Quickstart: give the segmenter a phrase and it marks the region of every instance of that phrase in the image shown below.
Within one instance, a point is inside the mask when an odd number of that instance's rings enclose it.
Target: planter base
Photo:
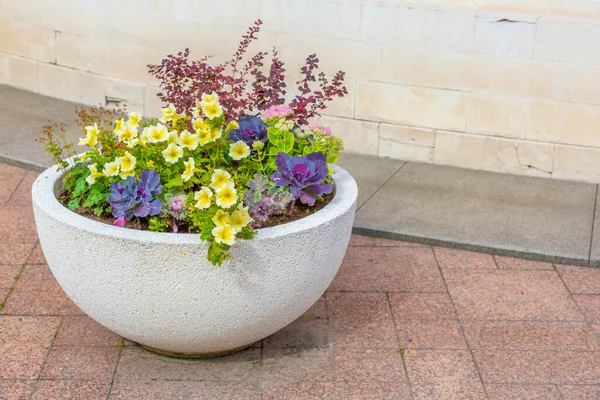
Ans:
[[[175,358],[192,359],[205,359],[218,357],[230,355],[237,352],[244,350],[250,347],[251,345],[247,345],[234,349],[221,352],[207,353],[184,353],[172,352],[159,349],[149,346],[143,345],[138,343],[141,347],[151,352],[161,355]]]

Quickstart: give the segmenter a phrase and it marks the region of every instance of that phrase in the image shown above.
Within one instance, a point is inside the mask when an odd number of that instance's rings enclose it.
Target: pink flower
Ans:
[[[319,124],[311,123],[313,124],[309,124],[308,129],[315,132],[320,134],[324,134],[328,136],[332,136],[332,132],[330,128],[326,126]]]
[[[125,227],[126,223],[125,219],[127,218],[124,216],[116,219],[113,223],[114,226],[123,227]]]
[[[282,105],[275,105],[270,107],[264,111],[264,118],[269,119],[267,118],[280,117],[285,117],[292,114],[293,110],[286,106]]]

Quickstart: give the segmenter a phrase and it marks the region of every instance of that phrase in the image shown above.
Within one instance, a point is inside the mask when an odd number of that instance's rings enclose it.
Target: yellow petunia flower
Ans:
[[[138,126],[140,121],[141,121],[141,117],[140,113],[136,112],[132,112],[128,114],[128,118],[129,116],[127,123],[129,125],[135,126],[137,127]]]
[[[184,161],[185,171],[181,174],[183,181],[187,181],[192,177],[194,173],[195,163],[193,158],[189,156],[188,161]]]
[[[146,127],[142,130],[142,134],[139,137],[139,144],[140,144],[145,147],[149,139],[149,134],[151,130],[151,127]]]
[[[215,128],[210,132],[211,136],[211,140],[213,141],[216,140],[220,138],[222,133],[220,129],[219,128]]]
[[[196,131],[203,130],[207,130],[210,128],[209,127],[206,121],[200,118],[198,118],[193,120],[193,129]]]
[[[234,185],[233,180],[232,182],[231,176],[228,172],[221,169],[216,169],[212,174],[210,187],[214,189],[219,189],[224,186],[229,186],[233,187]]]
[[[125,123],[123,118],[119,118],[121,119],[115,121],[115,126],[114,131],[117,135],[123,128]]]
[[[183,155],[183,149],[179,146],[173,143],[172,143],[167,146],[167,147],[162,153],[164,158],[166,162],[173,164],[177,162]]]
[[[246,226],[254,220],[248,215],[248,213],[239,209],[231,214],[230,219],[230,224],[236,233],[242,230]]]
[[[209,130],[200,130],[197,132],[198,136],[200,145],[203,146],[207,144],[208,143],[212,142],[212,139],[211,134]]]
[[[119,159],[116,159],[115,161],[107,163],[104,165],[102,173],[107,176],[116,176],[119,174],[120,166]]]
[[[135,171],[133,170],[129,171],[123,171],[119,174],[120,178],[124,180],[129,176],[135,176]]]
[[[221,210],[218,210],[215,214],[212,220],[218,228],[219,227],[224,226],[229,224],[230,218],[230,214]]]
[[[136,164],[136,159],[132,154],[127,151],[126,151],[122,157],[119,157],[121,171],[123,172],[127,172],[131,171],[135,168]]]
[[[207,104],[202,104],[202,110],[204,114],[207,118],[212,119],[220,117],[223,113],[223,110],[221,106],[217,103],[209,103]]]
[[[216,204],[220,207],[226,209],[231,207],[237,202],[238,198],[236,191],[232,186],[222,186],[221,188],[216,190]]]
[[[219,99],[219,98],[216,92],[212,91],[212,93],[208,94],[207,93],[203,93],[201,97],[201,104],[203,105],[207,105],[211,103],[217,103],[218,105]]]
[[[135,126],[127,124],[122,130],[117,133],[118,137],[121,142],[128,142],[137,137],[138,135],[138,131],[137,126]]]
[[[126,144],[128,148],[132,148],[136,146],[136,145],[140,143],[140,138],[134,138],[132,139],[126,143]]]
[[[235,129],[239,129],[239,124],[235,121],[230,121],[226,127],[225,131],[228,132]]]
[[[99,132],[98,126],[95,122],[93,126],[86,126],[85,129],[86,133],[86,137],[84,138],[80,138],[78,145],[87,145],[93,148],[96,146],[97,142],[97,136]]]
[[[188,149],[193,151],[194,150],[198,147],[199,142],[199,138],[197,134],[193,134],[186,130],[184,130],[180,135],[178,144]]]
[[[166,126],[161,124],[157,124],[156,126],[152,126],[149,131],[147,137],[148,135],[148,141],[152,143],[157,143],[166,141],[169,137],[169,133],[167,128]]]
[[[88,165],[88,169],[89,169],[91,174],[86,178],[86,182],[91,185],[91,184],[95,183],[96,179],[99,177],[104,176],[103,174],[97,171],[97,167],[96,164],[91,164],[93,165]]]
[[[183,117],[183,115],[177,114],[175,107],[172,103],[170,104],[169,104],[167,108],[161,109],[161,113],[164,115],[158,120],[161,122],[166,124],[170,120],[173,127],[177,124],[177,121]]]
[[[178,144],[179,140],[178,133],[179,132],[175,130],[171,132],[170,132],[169,136],[168,141],[169,144],[173,143]]]
[[[200,209],[204,209],[210,207],[212,198],[213,198],[213,192],[207,187],[202,187],[201,190],[194,193],[194,198],[197,202],[195,206],[196,208]]]
[[[234,160],[240,160],[249,156],[250,154],[250,148],[244,141],[240,140],[230,145],[229,156]]]
[[[219,243],[226,244],[232,246],[235,242],[235,233],[232,227],[227,225],[220,227],[216,227],[212,230],[212,234],[214,237],[216,242]]]

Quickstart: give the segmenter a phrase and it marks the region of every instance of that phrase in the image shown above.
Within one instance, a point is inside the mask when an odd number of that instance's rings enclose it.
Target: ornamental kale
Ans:
[[[231,130],[229,136],[229,140],[234,143],[240,140],[244,142],[251,148],[254,142],[259,141],[264,144],[267,140],[267,124],[260,118],[256,116],[244,115],[239,118],[238,121],[239,128]]]
[[[160,212],[162,205],[161,201],[155,197],[162,192],[162,187],[158,173],[155,171],[146,169],[141,173],[139,183],[134,177],[130,176],[125,180],[120,183],[116,182],[112,182],[110,189],[110,195],[107,200],[112,207],[112,213],[116,220],[113,224],[121,227],[125,226],[125,221],[130,220],[134,217],[144,217],[156,215]]]
[[[244,194],[244,203],[248,208],[249,215],[253,219],[252,228],[257,229],[261,227],[268,219],[271,216],[284,215],[288,210],[288,206],[294,198],[291,194],[280,187],[276,186],[272,183],[263,175],[259,174],[255,174],[252,180],[248,182],[249,189]]]
[[[299,198],[301,203],[311,206],[315,205],[315,196],[320,196],[324,194],[330,194],[333,189],[333,183],[322,183],[328,174],[328,168],[325,154],[319,152],[311,153],[306,156],[291,156],[283,152],[279,152],[276,157],[276,164],[278,171],[271,175],[271,179],[277,186],[290,186],[290,193],[297,199]]]

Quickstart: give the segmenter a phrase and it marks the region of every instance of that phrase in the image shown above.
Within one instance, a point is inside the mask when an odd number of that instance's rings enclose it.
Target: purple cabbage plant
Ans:
[[[113,225],[124,227],[127,220],[131,220],[134,217],[145,217],[159,214],[162,206],[161,199],[154,198],[162,192],[162,187],[157,171],[145,169],[142,173],[138,182],[134,177],[130,176],[125,180],[120,183],[114,181],[110,187],[110,195],[107,200],[112,208],[112,214],[116,219]]]
[[[179,221],[185,220],[189,213],[189,210],[185,207],[186,195],[183,191],[179,191],[175,192],[169,192],[164,195],[164,198],[166,206],[162,208],[161,213],[162,216],[171,218],[173,232],[177,233],[179,230],[178,220]]]
[[[328,174],[328,168],[325,154],[318,152],[311,153],[306,156],[292,156],[283,152],[278,152],[275,163],[278,170],[271,175],[271,180],[278,186],[284,187],[288,186],[291,194],[302,203],[313,207],[315,203],[315,196],[320,196],[331,193],[333,189],[333,183],[322,183]]]
[[[252,229],[258,229],[272,216],[281,215],[287,212],[287,208],[294,198],[289,192],[284,190],[280,187],[275,186],[266,176],[259,174],[255,174],[252,180],[248,182],[249,188],[244,194],[244,203],[248,208],[249,215],[253,218]]]
[[[267,124],[260,118],[256,116],[243,115],[237,121],[240,128],[231,130],[229,134],[229,140],[233,143],[242,140],[251,148],[252,148],[253,143],[259,141],[266,144],[268,138],[267,133]]]

